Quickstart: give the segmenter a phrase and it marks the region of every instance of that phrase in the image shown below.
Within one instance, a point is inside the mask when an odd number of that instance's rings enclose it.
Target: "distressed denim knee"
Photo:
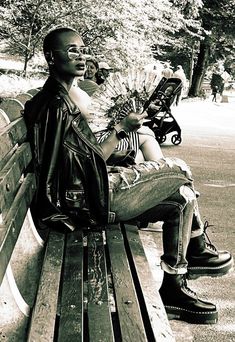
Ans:
[[[164,251],[161,264],[163,269],[169,273],[187,273],[187,266],[186,253],[191,233],[193,214],[196,207],[196,195],[193,186],[190,170],[182,160],[166,158],[158,162],[146,162],[126,168],[120,167],[110,168],[109,175],[111,197],[110,210],[116,214],[116,221],[127,221],[138,217],[149,211],[154,214],[153,222],[160,220],[164,220],[163,231],[163,245]]]
[[[161,202],[173,194],[183,185],[188,184],[192,185],[191,172],[185,163],[178,159],[174,159],[167,158],[158,161],[160,162],[144,162],[127,168],[125,167],[111,167],[108,169],[109,173],[110,195],[110,211],[115,213],[116,217],[116,221],[124,221],[129,220],[137,216]]]

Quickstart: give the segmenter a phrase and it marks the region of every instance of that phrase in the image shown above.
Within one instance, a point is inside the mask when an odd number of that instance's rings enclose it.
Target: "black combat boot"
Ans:
[[[206,232],[206,228],[208,227],[208,223],[206,220],[203,234],[197,237],[191,239],[188,247],[187,256],[188,266],[188,270],[187,279],[195,279],[201,276],[208,276],[215,277],[222,276],[228,273],[233,267],[233,258],[231,254],[227,251],[221,251],[217,250],[215,246],[211,243]],[[209,242],[205,241],[207,236],[208,241]]]
[[[185,275],[176,275],[168,274],[164,272],[163,282],[159,291],[168,317],[168,319],[176,319],[185,321],[190,323],[201,324],[213,324],[217,322],[218,318],[218,313],[214,304],[200,300],[194,292],[188,288]]]

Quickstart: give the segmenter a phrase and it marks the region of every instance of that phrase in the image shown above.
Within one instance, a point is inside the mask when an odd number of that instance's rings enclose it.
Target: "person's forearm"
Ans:
[[[104,159],[107,160],[113,152],[119,141],[127,135],[127,132],[135,131],[139,128],[141,127],[141,123],[143,119],[147,116],[147,113],[138,114],[133,112],[131,112],[131,113],[114,126],[114,128],[111,133],[106,140],[103,141],[100,145],[103,151]]]
[[[117,145],[119,141],[119,140],[116,135],[116,131],[113,129],[111,133],[107,138],[107,139],[100,143],[100,145],[103,151],[104,159],[107,160],[110,156],[114,150]]]

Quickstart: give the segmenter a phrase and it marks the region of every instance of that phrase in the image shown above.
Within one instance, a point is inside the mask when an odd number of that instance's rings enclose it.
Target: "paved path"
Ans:
[[[182,130],[182,143],[178,146],[172,145],[169,138],[162,146],[163,152],[166,156],[177,156],[185,160],[191,167],[194,176],[196,188],[201,192],[199,203],[203,220],[208,220],[212,226],[208,229],[210,238],[216,246],[231,251],[235,256],[235,132],[235,102],[215,104],[209,101],[191,102],[181,101],[180,107],[173,107],[172,112]],[[171,326],[177,342],[191,341],[196,342],[230,342],[235,341],[235,272],[221,278],[202,278],[189,282],[190,287],[194,290],[203,298],[216,304],[219,312],[219,322],[215,325],[195,325],[177,321],[170,321]],[[157,246],[161,248],[161,233],[154,233]]]

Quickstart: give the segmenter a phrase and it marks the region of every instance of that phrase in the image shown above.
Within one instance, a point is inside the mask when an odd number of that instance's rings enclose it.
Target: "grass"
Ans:
[[[23,68],[24,64],[20,59],[15,56],[12,56],[6,53],[3,53],[0,48],[0,98],[11,97],[15,97],[17,94],[26,92],[30,89],[40,87],[44,84],[47,75],[43,75],[38,67],[42,64],[40,59],[35,59],[34,65],[29,65],[28,70],[28,76],[25,78],[21,76],[23,72]]]
[[[12,74],[6,75],[8,74],[3,74],[1,75],[0,76],[0,98],[13,97],[15,97],[17,94],[27,92],[27,90],[34,88],[40,87],[44,84],[45,80],[45,78],[34,77],[32,76],[25,78]]]

